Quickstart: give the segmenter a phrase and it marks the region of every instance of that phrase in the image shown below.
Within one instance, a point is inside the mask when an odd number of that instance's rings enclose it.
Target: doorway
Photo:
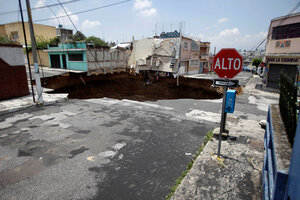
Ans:
[[[60,61],[60,55],[56,54],[52,55],[50,55],[51,63],[51,67],[54,68],[61,68]]]
[[[67,69],[66,56],[67,55],[63,54],[62,57],[63,68],[66,69]]]

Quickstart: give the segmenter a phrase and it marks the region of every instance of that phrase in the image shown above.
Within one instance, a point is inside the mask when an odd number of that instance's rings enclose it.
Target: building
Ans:
[[[296,81],[299,70],[300,62],[300,13],[296,13],[291,15],[287,18],[285,16],[276,18],[271,20],[268,33],[269,37],[266,43],[266,52],[264,60],[266,64],[264,75],[265,75],[264,80],[267,87],[275,88],[279,88],[279,83],[280,75],[281,71],[288,74],[292,79]]]
[[[207,73],[212,71],[212,62],[210,62],[210,42],[200,42],[200,68],[202,64],[203,66],[203,73]]]
[[[185,69],[186,74],[194,74],[203,73],[203,65],[204,64],[200,63],[200,45],[199,45],[193,40],[189,38],[185,37],[181,37],[181,44],[180,63],[180,67],[186,68]]]
[[[68,42],[72,40],[73,32],[73,30],[64,28],[63,27],[62,25],[58,25],[58,28],[56,28],[56,34],[60,39],[60,43],[64,43]]]
[[[22,22],[11,22],[13,23],[9,23],[0,25],[0,35],[4,35],[6,36],[11,40],[17,42],[22,45],[25,45],[25,41],[23,31]],[[33,24],[34,31],[36,36],[47,40],[53,38],[57,36],[56,32],[56,28],[53,26],[44,25],[40,24]],[[31,44],[31,40],[29,26],[28,21],[23,24],[25,25],[25,29],[27,42],[29,44]]]
[[[48,52],[50,64],[51,69],[52,68],[57,68],[73,70],[84,71],[88,71],[87,64],[86,44],[83,42],[79,42],[75,43],[67,43],[63,44],[61,43],[57,45],[59,46],[48,46],[48,49],[44,51]]]
[[[161,33],[159,38],[157,35],[153,38],[145,38],[140,40],[136,40],[132,42],[132,52],[129,58],[128,65],[136,69],[136,71],[145,70],[150,70],[154,71],[171,73],[175,75],[188,74],[195,74],[202,73],[208,71],[209,65],[209,51],[210,43],[203,43],[199,41],[195,41],[192,39],[187,37],[181,36],[179,32],[175,31],[173,32]]]
[[[48,53],[51,68],[58,68],[72,70],[88,72],[88,74],[95,74],[111,72],[122,72],[126,71],[127,62],[129,55],[130,50],[123,48],[117,48],[111,49],[107,46],[101,47],[87,47],[86,42],[77,42],[76,44],[72,43],[58,44],[58,46],[49,46],[47,50],[44,51]]]

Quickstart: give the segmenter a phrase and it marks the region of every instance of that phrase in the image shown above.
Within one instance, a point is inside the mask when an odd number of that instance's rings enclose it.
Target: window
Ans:
[[[11,32],[11,40],[15,42],[18,41],[18,32]]]
[[[72,54],[68,54],[69,60],[70,61],[83,61],[83,54],[81,53],[75,53],[77,54],[74,53]]]
[[[295,38],[300,37],[300,23],[293,23],[295,24],[291,24],[282,26],[275,27],[273,28],[272,37],[273,40],[286,39],[291,38]]]
[[[199,64],[199,60],[197,59],[191,59],[190,62],[190,66],[192,66],[197,67]]]
[[[184,42],[183,44],[183,48],[186,49],[188,49],[188,42]]]

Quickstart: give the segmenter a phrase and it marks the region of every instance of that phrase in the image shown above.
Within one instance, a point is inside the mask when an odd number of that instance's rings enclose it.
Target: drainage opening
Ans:
[[[222,92],[217,88],[211,88],[212,82],[213,81],[204,79],[196,79],[181,77],[178,79],[171,77],[160,77],[143,73],[136,75],[125,73],[95,75],[89,76],[85,73],[78,74],[74,73],[70,73],[57,76],[42,79],[43,87],[54,89],[53,93],[68,93],[68,98],[79,99],[101,98],[105,97],[117,99],[127,99],[141,101],[154,101],[168,99],[180,99],[184,98],[197,99],[216,99],[222,97]]]

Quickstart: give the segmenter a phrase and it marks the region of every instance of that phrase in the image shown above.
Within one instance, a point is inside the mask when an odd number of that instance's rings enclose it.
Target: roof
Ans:
[[[23,23],[20,21],[16,21],[18,22],[13,22],[2,24],[0,24],[0,25],[4,25],[15,24],[19,24]],[[35,25],[39,25],[51,27],[56,28],[55,26],[45,25],[44,24],[32,23]],[[24,22],[25,24],[29,22]]]
[[[111,48],[111,49],[124,48],[125,49],[130,47],[131,45],[131,43],[121,43],[116,45],[112,47]]]
[[[279,17],[278,17],[271,20],[271,21],[275,21],[283,19],[287,17],[287,15]],[[291,17],[300,16],[300,12],[292,14],[288,17],[290,18]]]
[[[160,38],[175,38],[180,37],[180,33],[179,32],[175,30],[176,31],[170,32],[163,32],[160,34]]]

